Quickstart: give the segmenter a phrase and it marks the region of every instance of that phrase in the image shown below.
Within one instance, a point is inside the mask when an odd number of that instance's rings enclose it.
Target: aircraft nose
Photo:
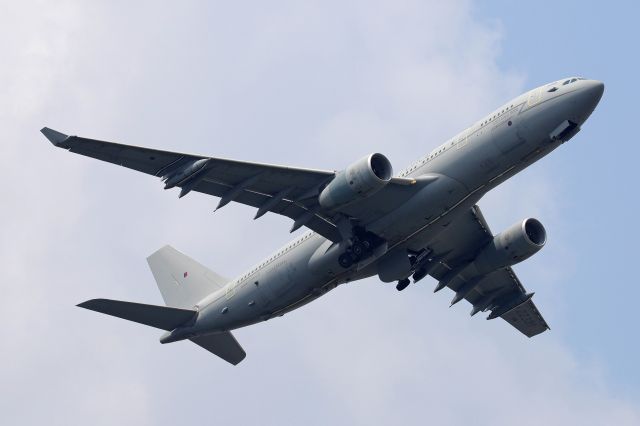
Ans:
[[[574,98],[575,106],[575,111],[577,122],[580,124],[584,123],[592,113],[598,104],[602,97],[604,92],[604,83],[596,80],[587,80],[582,82],[583,84],[582,88],[576,92],[576,97]]]
[[[588,80],[586,86],[584,90],[589,93],[589,97],[590,97],[594,107],[598,104],[603,95],[605,86],[603,82],[596,80]]]

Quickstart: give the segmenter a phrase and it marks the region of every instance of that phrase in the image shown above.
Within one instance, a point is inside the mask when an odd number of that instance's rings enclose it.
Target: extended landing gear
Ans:
[[[406,279],[399,280],[397,286],[396,284],[396,289],[399,291],[401,291],[405,289],[410,283],[411,282],[409,278],[404,278]]]
[[[351,247],[351,251],[356,258],[361,258],[365,252],[365,245],[362,241],[356,240]]]
[[[353,264],[354,262],[354,258],[350,252],[345,252],[339,256],[338,261],[341,267],[345,268],[346,269],[350,268]]]
[[[351,244],[344,253],[341,254],[338,259],[340,266],[346,269],[351,267],[355,263],[359,262],[361,260],[366,258],[372,254],[373,249],[384,242],[381,238],[372,233],[368,232],[360,228],[354,229],[354,235]]]
[[[356,263],[368,255],[368,248],[370,247],[370,243],[361,241],[356,239],[352,245],[348,248],[346,252],[341,254],[338,259],[339,264],[344,268],[349,268],[355,263]]]

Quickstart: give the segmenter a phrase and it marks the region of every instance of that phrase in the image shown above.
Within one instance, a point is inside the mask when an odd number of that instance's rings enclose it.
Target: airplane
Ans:
[[[308,231],[234,279],[226,279],[168,245],[161,248],[146,259],[167,306],[161,306],[106,299],[94,299],[79,303],[80,307],[165,330],[159,341],[164,344],[188,339],[235,366],[247,355],[230,331],[286,314],[322,296],[339,285],[377,275],[382,282],[395,282],[398,291],[431,275],[437,282],[435,293],[447,287],[454,292],[451,306],[464,299],[472,305],[471,315],[491,311],[486,319],[502,318],[529,338],[550,329],[512,268],[542,249],[548,236],[542,222],[529,216],[494,236],[476,203],[489,191],[573,138],[594,110],[604,92],[604,83],[580,77],[571,77],[540,86],[509,101],[394,176],[390,161],[382,153],[373,153],[338,171],[307,169],[170,152],[67,135],[46,127],[40,131],[56,147],[160,177],[165,189],[180,188],[179,198],[193,191],[220,197],[216,210],[233,201],[257,208],[255,220],[269,212],[292,218],[291,233],[305,226]]]

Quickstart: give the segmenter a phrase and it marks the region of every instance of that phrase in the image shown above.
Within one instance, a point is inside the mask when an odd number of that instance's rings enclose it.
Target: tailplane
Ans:
[[[148,257],[147,261],[159,288],[165,303],[169,306],[181,308],[191,308],[208,295],[222,288],[229,280],[214,272],[170,246],[166,245]]]
[[[246,357],[246,353],[229,330],[225,332],[200,336],[192,338],[190,340],[205,349],[232,364],[236,365]]]
[[[168,331],[161,339],[162,344],[187,339],[234,365],[246,358],[246,353],[229,331],[212,334],[204,334],[207,330],[198,329],[197,322],[198,312],[196,304],[210,294],[222,288],[229,281],[171,247],[166,245],[147,258],[148,263],[167,306],[152,305],[107,299],[93,299],[79,304],[80,307]]]
[[[193,320],[197,315],[197,311],[184,309],[114,300],[108,299],[92,299],[79,304],[77,306],[98,312],[157,328],[169,331],[174,329]]]
[[[153,305],[106,299],[92,299],[77,305],[80,307],[142,324],[169,331],[182,327],[189,327],[197,317],[197,311],[192,310]],[[246,353],[231,333],[227,331],[219,333],[202,335],[188,338],[189,340],[235,366],[246,357]]]

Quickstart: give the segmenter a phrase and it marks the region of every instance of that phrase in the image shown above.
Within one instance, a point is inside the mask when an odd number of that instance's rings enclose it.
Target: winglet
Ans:
[[[47,127],[43,127],[40,132],[55,146],[60,146],[63,142],[69,138],[69,136],[60,132],[54,130]]]

